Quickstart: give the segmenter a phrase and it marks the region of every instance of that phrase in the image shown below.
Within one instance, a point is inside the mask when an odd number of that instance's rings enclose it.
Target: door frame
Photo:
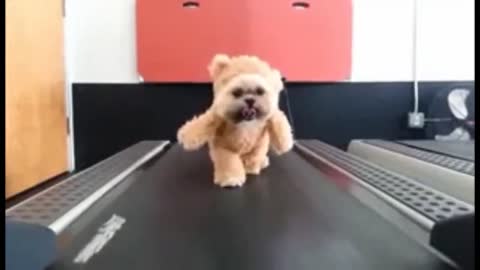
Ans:
[[[67,123],[68,128],[67,139],[67,147],[68,169],[69,172],[73,172],[75,169],[75,149],[74,140],[73,107],[73,96],[72,89],[73,91],[72,83],[73,65],[72,60],[73,58],[71,54],[75,50],[71,49],[72,44],[69,44],[69,35],[72,34],[70,30],[72,28],[68,19],[67,14],[68,0],[63,0],[63,5],[64,11],[63,15],[64,43],[63,41],[64,48],[65,90],[65,100]]]

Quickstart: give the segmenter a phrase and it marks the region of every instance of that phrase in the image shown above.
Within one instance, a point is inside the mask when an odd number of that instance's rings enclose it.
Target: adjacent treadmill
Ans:
[[[438,141],[428,140],[406,141],[366,140],[354,140],[349,145],[348,152],[354,154],[388,169],[401,173],[415,179],[464,201],[474,204],[475,194],[475,186],[474,141]]]
[[[30,225],[34,228],[47,228],[55,238],[55,242],[38,240],[35,244],[54,251],[46,269],[263,269],[369,269],[473,269],[474,206],[414,179],[384,168],[321,142],[313,141],[297,141],[294,151],[280,157],[272,157],[270,166],[260,176],[250,176],[244,187],[236,189],[222,189],[212,184],[212,166],[206,151],[185,152],[178,145],[160,141],[141,142],[5,211],[7,222]],[[12,236],[6,246],[12,270],[33,255],[16,246],[25,241],[19,236]]]

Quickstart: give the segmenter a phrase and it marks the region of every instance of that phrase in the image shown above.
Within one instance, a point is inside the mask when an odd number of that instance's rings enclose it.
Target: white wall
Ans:
[[[65,21],[67,41],[66,47],[67,71],[72,82],[103,82],[118,83],[137,82],[136,63],[135,18],[135,0],[66,0],[66,16]]]
[[[65,37],[66,95],[67,113],[70,118],[69,124],[70,130],[68,141],[69,170],[73,171],[75,161],[72,98],[71,86],[73,82],[118,83],[138,82],[136,70],[135,15],[135,0],[65,0],[66,17],[64,19]]]
[[[72,82],[137,82],[135,42],[135,0],[66,0],[67,15],[66,19],[67,45],[66,55],[67,59],[67,71]],[[352,81],[408,81],[413,79],[413,0],[353,0],[353,38]],[[418,59],[417,72],[419,80],[474,80],[474,0],[418,0]]]
[[[351,81],[397,81],[412,80],[412,71],[413,28],[414,0],[353,0],[353,23],[352,52],[352,70]]]
[[[381,81],[414,80],[414,67],[413,55],[414,43],[414,0],[353,0],[354,7],[353,26],[352,81]],[[416,70],[418,80],[474,80],[474,0],[417,0],[417,51]]]
[[[418,0],[418,16],[419,20],[418,27],[418,74],[420,79],[427,80],[447,79],[466,80],[474,80],[474,56],[475,52],[474,45],[474,31],[475,27],[474,20],[474,0]]]

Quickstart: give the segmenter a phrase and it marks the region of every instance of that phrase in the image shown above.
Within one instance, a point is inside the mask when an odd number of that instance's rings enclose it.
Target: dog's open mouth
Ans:
[[[232,115],[232,119],[237,123],[245,121],[250,121],[261,118],[262,113],[261,112],[258,108],[252,107],[243,107],[237,111]]]
[[[254,108],[245,107],[240,111],[241,119],[245,121],[250,121],[255,119],[257,115],[257,110]]]

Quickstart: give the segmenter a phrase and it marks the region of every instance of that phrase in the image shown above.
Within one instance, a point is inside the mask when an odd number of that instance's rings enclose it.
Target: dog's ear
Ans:
[[[215,55],[210,64],[208,67],[208,70],[212,79],[216,77],[229,65],[231,60],[229,56],[225,54],[218,54],[216,55]]]
[[[276,90],[280,92],[281,91],[284,89],[284,78],[281,74],[280,71],[276,70],[277,69],[272,69],[272,70],[271,76],[273,84]]]

